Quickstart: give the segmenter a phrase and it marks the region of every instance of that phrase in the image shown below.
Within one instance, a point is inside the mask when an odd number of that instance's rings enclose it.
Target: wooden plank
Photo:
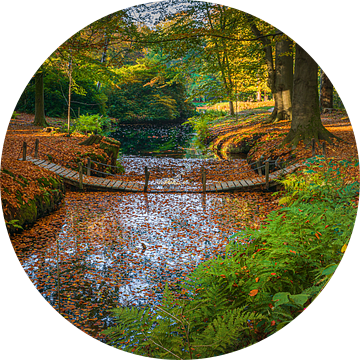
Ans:
[[[77,172],[73,170],[72,170],[65,176],[70,179],[74,178],[78,178],[78,174],[79,176],[78,172]]]
[[[242,187],[241,183],[237,180],[236,180],[234,181],[233,181],[235,188],[241,188]]]
[[[49,164],[49,162],[45,160],[39,160],[39,162],[35,163],[37,162],[33,162],[34,164],[41,167],[45,166]]]
[[[207,185],[209,189],[209,191],[216,191],[216,188],[214,184],[209,184]]]
[[[132,190],[131,189],[133,185],[133,183],[131,182],[126,182],[124,188],[125,192],[126,191]]]
[[[106,185],[107,188],[112,189],[114,184],[115,184],[116,180],[110,179],[108,183]]]
[[[127,184],[129,184],[125,181],[123,181],[121,185],[120,184],[119,189],[124,190],[127,188]]]
[[[138,191],[143,191],[144,188],[142,184],[138,183],[135,183],[134,189]]]
[[[102,187],[108,187],[108,184],[113,180],[105,179],[104,179],[101,184]]]
[[[61,165],[56,165],[55,167],[51,168],[52,173],[53,172],[55,172],[63,167],[59,166]]]
[[[67,175],[68,174],[74,170],[68,169],[65,170],[65,171],[60,174],[57,174],[63,177],[66,177]]]
[[[45,160],[38,159],[34,160],[33,158],[32,162],[36,165],[38,165],[42,163],[43,162],[45,162]]]
[[[135,182],[131,182],[131,187],[129,187],[129,190],[132,191],[137,191],[136,187],[136,183]]]
[[[247,182],[249,186],[254,186],[254,184],[251,179],[246,179],[246,183]]]
[[[223,190],[227,190],[228,188],[228,183],[226,182],[222,182],[220,183],[223,189]]]
[[[63,174],[69,170],[70,169],[62,168],[54,172],[58,175],[61,176],[63,175],[61,174]]]
[[[55,165],[57,164],[51,163],[48,165],[43,167],[46,169],[50,170],[58,165]]]
[[[261,179],[262,178],[259,177],[251,179],[253,184],[256,185],[260,184],[261,183]]]
[[[222,191],[222,186],[221,188],[220,182],[219,184],[218,182],[214,184],[217,191]]]
[[[241,185],[241,187],[248,187],[248,185],[246,181],[245,180],[241,180],[239,181]]]
[[[122,182],[123,181],[115,181],[114,186],[113,184],[113,188],[119,188],[121,186]]]

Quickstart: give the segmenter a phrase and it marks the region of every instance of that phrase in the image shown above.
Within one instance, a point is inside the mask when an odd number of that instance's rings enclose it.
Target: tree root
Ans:
[[[325,127],[321,126],[321,127],[309,131],[309,129],[302,131],[294,131],[292,128],[280,145],[281,148],[286,145],[289,147],[296,148],[301,139],[307,147],[310,144],[312,139],[315,139],[316,143],[320,144],[319,140],[324,140],[333,145],[333,139],[336,139],[340,141],[344,141],[344,140],[328,131]]]

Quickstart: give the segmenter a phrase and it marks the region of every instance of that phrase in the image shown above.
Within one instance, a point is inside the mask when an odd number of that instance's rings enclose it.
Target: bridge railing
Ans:
[[[54,149],[43,142],[41,146],[47,149],[51,150],[51,155],[40,148],[40,141],[36,138],[33,149],[24,141],[18,157],[18,159],[25,161],[30,153],[35,158],[40,158],[41,155],[45,157],[50,161],[56,160],[58,164],[77,168],[79,173],[79,187],[83,189],[83,175],[91,176],[93,173],[102,177],[109,176],[121,179],[140,177],[144,179],[144,192],[147,192],[152,168],[145,166],[143,175],[137,174],[113,174],[96,169],[91,165],[95,163],[98,167],[113,168],[118,168],[118,166],[99,162],[91,159],[88,157],[85,165],[80,161],[78,163],[68,155],[63,153],[59,156],[55,156],[54,153],[60,154],[59,149]],[[265,176],[265,188],[269,190],[269,181],[270,167],[281,170],[295,163],[306,159],[299,159],[295,156],[302,150],[298,150],[290,154],[295,159],[292,161],[283,161],[279,158],[273,160],[270,158],[264,159],[263,157],[247,165],[247,169],[240,172],[238,168],[231,172],[223,172],[217,171],[214,173],[210,172],[205,166],[201,165],[199,176],[199,182],[202,186],[203,192],[206,192],[206,184],[211,176],[221,177],[238,176],[245,173],[250,173],[257,172],[259,176]],[[316,156],[316,140],[312,139],[311,144],[312,156]],[[326,147],[325,142],[322,145],[322,155],[326,157]]]

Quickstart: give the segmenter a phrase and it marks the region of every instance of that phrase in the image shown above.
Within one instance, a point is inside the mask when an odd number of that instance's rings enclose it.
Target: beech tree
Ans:
[[[48,125],[45,118],[44,101],[44,86],[43,79],[44,75],[42,66],[36,73],[35,76],[35,116],[34,120],[33,125],[45,127],[48,126]]]
[[[320,99],[320,107],[321,111],[322,111],[327,108],[333,108],[333,86],[331,82],[327,76],[322,70],[321,72],[321,78]]]
[[[295,148],[301,139],[307,145],[313,137],[317,142],[320,140],[325,140],[332,143],[331,138],[337,137],[329,132],[323,125],[321,121],[320,114],[318,83],[318,65],[313,59],[303,48],[296,44],[295,51],[295,67],[294,82],[292,104],[292,117],[291,128],[282,144],[291,144]]]

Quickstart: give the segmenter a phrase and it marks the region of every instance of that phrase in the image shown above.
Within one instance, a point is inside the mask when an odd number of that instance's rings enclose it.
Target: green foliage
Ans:
[[[12,119],[16,119],[19,114],[15,111],[14,111],[11,117]]]
[[[192,301],[176,298],[166,285],[162,306],[155,305],[153,309],[119,308],[113,310],[117,325],[104,331],[110,340],[110,344],[119,348],[124,348],[137,354],[165,359],[186,359],[210,357],[223,354],[234,349],[234,345],[241,341],[241,335],[250,331],[249,323],[259,321],[263,318],[250,312],[244,308],[228,309],[225,306],[214,311],[210,299]],[[210,316],[210,312],[215,314]]]
[[[184,119],[191,115],[194,110],[192,105],[186,101],[186,94],[184,85],[181,81],[175,79],[176,75],[168,68],[166,64],[162,64],[157,58],[147,58],[137,61],[137,65],[126,65],[116,71],[121,80],[116,86],[107,87],[105,91],[108,98],[108,112],[109,116],[119,119],[120,122],[145,122],[158,121],[163,122]]]
[[[55,69],[47,69],[44,73],[44,103],[46,116],[53,117],[67,117],[67,111],[68,91],[69,81],[66,75],[60,71]],[[95,83],[88,79],[82,78],[74,81],[71,100],[71,117],[78,117],[78,112],[82,113],[95,114],[100,113],[104,115],[106,111],[106,103],[107,99],[105,95],[97,90]],[[16,106],[16,111],[31,113],[35,113],[35,82],[33,78],[27,86],[21,96]]]
[[[7,221],[6,220],[6,224],[7,228],[11,228],[11,227],[15,229],[23,230],[23,227],[18,224],[20,221],[21,220],[14,219],[13,220]]]
[[[103,116],[99,114],[90,115],[82,115],[74,121],[75,130],[80,133],[87,134],[91,133],[92,134],[98,134],[105,135],[111,131],[111,120],[107,117]]]
[[[187,123],[192,125],[197,134],[197,139],[201,144],[205,144],[207,139],[210,134],[209,129],[212,123],[213,125],[219,118],[223,118],[227,113],[223,111],[210,110],[203,113],[198,114],[195,116],[188,119]]]
[[[347,160],[343,160],[339,162],[335,162],[331,160],[327,162],[322,155],[307,161],[308,168],[302,171],[301,176],[297,174],[288,175],[285,179],[277,181],[285,187],[286,195],[280,200],[280,204],[292,204],[297,201],[325,201],[330,202],[334,201],[339,202],[347,201],[357,192],[358,186],[358,182],[351,182],[340,174],[346,173],[346,169],[354,164]]]

